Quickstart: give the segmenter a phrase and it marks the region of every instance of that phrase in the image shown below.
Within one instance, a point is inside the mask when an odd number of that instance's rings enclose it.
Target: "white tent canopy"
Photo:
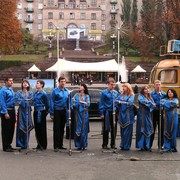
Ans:
[[[58,59],[58,61],[51,67],[45,70],[48,71],[53,72],[64,71],[78,72],[81,71],[94,72],[92,71],[105,72],[117,72],[118,70],[118,65],[114,58],[111,60],[100,62],[86,63],[74,62],[63,59]]]
[[[41,72],[41,70],[34,64],[34,65],[26,71],[30,72]]]
[[[138,65],[130,72],[135,73],[143,73],[147,71],[145,70],[139,65]]]

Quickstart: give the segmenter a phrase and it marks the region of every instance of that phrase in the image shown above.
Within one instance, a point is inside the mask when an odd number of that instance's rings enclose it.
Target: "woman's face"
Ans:
[[[170,90],[168,92],[168,96],[169,98],[173,98],[174,96],[173,92]]]
[[[80,84],[79,88],[79,92],[84,92],[84,86],[81,86]]]
[[[26,88],[30,86],[29,85],[25,80],[22,85],[24,87],[22,88]]]
[[[123,86],[123,92],[127,92],[128,89],[127,86]]]
[[[149,89],[150,88],[146,87],[144,89],[144,94],[148,94],[149,93]]]

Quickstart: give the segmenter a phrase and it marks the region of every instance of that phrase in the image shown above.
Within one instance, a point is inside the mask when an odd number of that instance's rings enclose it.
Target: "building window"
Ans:
[[[22,3],[18,3],[17,7],[18,9],[22,9]]]
[[[38,19],[42,19],[42,14],[38,14]]]
[[[101,5],[101,10],[105,11],[106,9],[106,5],[104,4]]]
[[[105,31],[106,30],[105,25],[102,25],[101,29],[102,27],[102,31]]]
[[[64,2],[60,2],[59,1],[58,6],[60,9],[64,9],[65,7],[65,3]]]
[[[101,20],[104,21],[106,20],[106,15],[104,14],[101,15]]]
[[[42,28],[42,24],[38,24],[38,30],[41,30]]]
[[[52,22],[48,22],[48,29],[53,29],[53,23]]]
[[[96,13],[91,13],[91,18],[92,20],[96,20]]]
[[[91,23],[91,30],[96,30],[96,23]]]
[[[97,4],[97,0],[91,0],[91,4],[94,5],[96,5]]]
[[[43,3],[38,3],[38,9],[43,9]]]
[[[69,8],[71,9],[75,9],[76,5],[75,0],[70,0],[69,3]]]
[[[65,13],[61,12],[59,14],[59,19],[64,19],[64,14]]]
[[[80,2],[79,7],[81,9],[86,9],[87,7],[87,3],[85,2]]]
[[[53,13],[52,12],[48,12],[48,19],[53,19]]]
[[[48,5],[53,5],[54,4],[54,0],[47,0],[48,2],[47,1]]]
[[[20,20],[22,19],[22,14],[21,13],[17,13],[17,17],[19,21]]]
[[[86,14],[84,13],[80,13],[80,19],[82,20],[86,19]]]
[[[70,19],[75,19],[75,14],[74,13],[70,13]]]
[[[28,29],[31,30],[33,29],[33,25],[32,24],[28,24]]]

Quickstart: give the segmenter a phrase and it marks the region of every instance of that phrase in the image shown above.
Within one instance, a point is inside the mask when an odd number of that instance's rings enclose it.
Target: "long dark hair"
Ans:
[[[84,93],[88,95],[89,95],[88,89],[86,84],[82,83],[79,85],[84,87]]]
[[[168,93],[170,90],[173,94],[173,98],[178,98],[177,93],[174,89],[168,89],[166,94],[167,98],[169,98]]]
[[[21,84],[21,88],[23,91],[23,84],[25,81],[28,85],[28,87],[26,88],[28,92],[30,89],[30,84],[28,80],[24,79]]]
[[[146,88],[150,89],[149,88],[149,87],[150,86],[146,85],[142,87],[140,91],[140,94],[145,95],[144,90]],[[152,98],[149,92],[147,95],[148,99],[151,99]]]

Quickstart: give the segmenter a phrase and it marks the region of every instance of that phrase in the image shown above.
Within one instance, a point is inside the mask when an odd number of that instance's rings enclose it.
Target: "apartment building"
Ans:
[[[122,0],[18,0],[17,11],[17,15],[22,25],[22,27],[29,28],[30,32],[35,36],[43,37],[47,37],[49,33],[56,34],[58,31],[60,35],[60,39],[75,38],[85,39],[92,40],[103,40],[104,35],[113,28],[117,28],[120,22],[121,6]]]

